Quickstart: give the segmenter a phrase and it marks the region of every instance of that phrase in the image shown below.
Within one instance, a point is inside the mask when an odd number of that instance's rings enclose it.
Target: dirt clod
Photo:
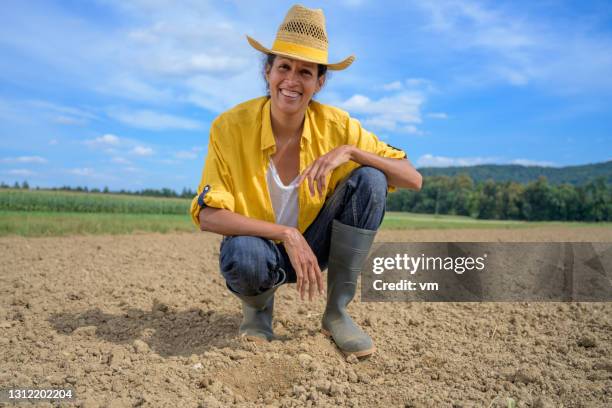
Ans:
[[[578,346],[586,348],[592,348],[597,346],[597,340],[593,337],[589,335],[586,335],[582,337],[577,341]]]

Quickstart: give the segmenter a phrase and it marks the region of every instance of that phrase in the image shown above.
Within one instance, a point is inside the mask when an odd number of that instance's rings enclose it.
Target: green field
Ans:
[[[15,190],[0,190],[0,236],[12,235],[27,236],[54,236],[84,234],[121,234],[137,232],[153,232],[198,231],[190,219],[188,212],[190,200],[186,199],[157,198],[110,194],[66,192],[59,191]],[[457,216],[388,212],[382,224],[382,229],[450,229],[473,228],[525,228],[541,226],[584,226],[611,227],[612,223],[558,222],[535,222],[488,220],[477,220],[469,217]]]
[[[525,228],[547,226],[580,227],[588,226],[603,227],[611,227],[612,223],[606,222],[582,222],[530,221],[498,220],[480,220],[465,216],[440,215],[399,212],[387,212],[382,224],[382,228],[387,229],[450,229],[473,228]]]
[[[124,234],[136,232],[158,232],[162,233],[180,231],[195,231],[196,229],[188,215],[167,214],[163,215],[153,214],[128,214],[53,212],[30,212],[0,211],[0,236],[7,235],[32,236],[50,236],[96,234]]]
[[[198,231],[187,214],[183,215],[169,214],[162,215],[154,214],[125,214],[58,212],[34,212],[0,211],[0,236],[12,235],[27,236],[51,236],[93,234],[123,234],[137,232],[158,232],[163,233],[181,231],[188,232]],[[585,226],[610,227],[610,223],[590,223],[530,222],[475,220],[468,217],[442,216],[435,216],[424,214],[400,213],[388,213],[383,222],[382,229],[450,229],[473,228],[524,228],[555,225],[570,226]]]
[[[7,189],[0,191],[0,235],[41,236],[52,236],[78,234],[119,234],[137,232],[156,232],[191,231],[195,229],[188,214],[191,199],[145,197],[130,195],[109,194],[40,190],[27,190]]]
[[[108,194],[76,192],[41,190],[25,190],[7,189],[0,191],[0,211],[27,211],[60,212],[112,213],[135,214],[172,214],[183,215],[188,213],[191,200],[187,199],[147,197],[131,195]]]

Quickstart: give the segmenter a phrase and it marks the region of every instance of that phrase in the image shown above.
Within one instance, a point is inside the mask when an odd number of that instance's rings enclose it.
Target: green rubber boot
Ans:
[[[326,336],[331,336],[338,347],[345,355],[353,354],[359,358],[374,353],[376,349],[371,338],[351,319],[346,310],[347,305],[352,301],[355,295],[357,284],[357,280],[360,274],[361,268],[368,254],[377,231],[362,229],[346,225],[334,219],[332,229],[327,280],[327,304],[322,321],[322,331]]]
[[[227,288],[242,301],[243,319],[239,329],[239,335],[247,340],[261,342],[274,340],[274,336],[272,324],[274,301],[274,292],[286,281],[286,273],[280,268],[282,275],[278,282],[271,288],[261,294],[253,296],[247,296],[237,293],[226,283]]]

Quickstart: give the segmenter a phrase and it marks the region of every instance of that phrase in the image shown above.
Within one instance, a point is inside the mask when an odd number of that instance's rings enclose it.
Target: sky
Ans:
[[[51,187],[64,185],[136,190],[148,188],[196,189],[207,151],[209,125],[216,116],[238,103],[266,94],[262,74],[262,54],[250,47],[244,36],[248,34],[270,48],[277,30],[292,2],[279,1],[133,0],[4,0],[0,17],[0,182],[28,181],[30,186]],[[344,109],[361,121],[362,126],[393,146],[404,149],[415,167],[482,164],[486,163],[561,166],[602,162],[612,159],[612,3],[608,1],[411,1],[340,0],[319,2],[303,1],[304,6],[324,9],[330,46],[330,62],[337,62],[354,53],[356,60],[348,70],[333,72],[317,100]]]

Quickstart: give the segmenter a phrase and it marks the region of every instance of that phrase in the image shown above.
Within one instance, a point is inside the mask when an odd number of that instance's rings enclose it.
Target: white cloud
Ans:
[[[158,56],[155,67],[160,73],[168,75],[195,75],[204,73],[207,74],[226,74],[229,72],[237,72],[249,62],[244,58],[239,58],[223,55],[211,55],[204,53],[193,55]]]
[[[425,133],[417,128],[416,126],[412,125],[407,125],[399,127],[398,130],[399,133],[405,133],[417,135],[424,135]]]
[[[73,126],[77,125],[80,126],[88,124],[90,121],[99,119],[96,115],[88,110],[73,107],[65,106],[41,100],[26,100],[15,98],[4,100],[0,99],[0,118],[6,119],[24,124],[28,124],[44,122],[50,122],[56,124]],[[38,71],[35,75],[39,75]]]
[[[556,165],[555,163],[548,161],[538,161],[527,159],[522,159],[518,158],[520,159],[514,159],[509,162],[511,164],[516,164],[526,166],[538,166],[551,167],[555,167]]]
[[[448,119],[448,115],[447,114],[442,112],[436,113],[432,112],[427,114],[427,117],[429,117],[433,119]]]
[[[536,161],[528,159],[515,159],[507,160],[497,157],[455,157],[435,156],[431,154],[425,154],[417,159],[417,167],[439,167],[462,166],[469,166],[485,164],[516,164],[526,166],[555,166],[554,163],[547,161]]]
[[[351,113],[363,117],[364,126],[369,127],[375,130],[380,130],[410,133],[420,133],[413,124],[421,122],[421,114],[420,110],[425,98],[419,92],[403,91],[390,96],[386,96],[377,100],[373,100],[366,96],[358,94],[354,95],[339,105]]]
[[[441,0],[433,2],[414,1],[413,4],[424,12],[428,20],[426,28],[444,42],[439,46],[462,53],[476,53],[477,57],[471,59],[475,62],[464,64],[464,70],[455,70],[457,82],[473,86],[482,86],[492,82],[500,81],[517,86],[524,86],[533,82],[549,85],[554,92],[581,92],[604,88],[612,88],[612,43],[609,37],[594,34],[591,18],[575,19],[565,27],[551,23],[545,18],[535,19],[528,14],[514,11],[522,8],[507,7],[502,3],[485,3],[468,0]]]
[[[178,159],[182,159],[191,160],[195,159],[198,157],[198,153],[193,151],[179,151],[175,153],[174,157]]]
[[[126,97],[137,98],[152,103],[159,103],[160,97],[156,93],[164,94],[162,98],[171,98],[174,102],[191,104],[218,113],[245,100],[261,95],[264,87],[262,82],[253,79],[260,79],[260,54],[248,46],[244,34],[248,32],[255,35],[261,24],[255,20],[252,13],[225,15],[219,5],[211,5],[204,1],[173,2],[171,7],[162,2],[143,2],[131,0],[126,3],[118,1],[110,2],[122,11],[133,13],[143,23],[138,27],[131,27],[125,32],[118,53],[122,55],[122,81],[128,81],[128,88],[132,86],[127,78],[139,78],[139,83],[135,92],[125,92]],[[126,88],[119,79],[111,82],[109,92],[121,93]]]
[[[122,165],[132,165],[132,162],[124,157],[126,155],[131,155],[144,157],[154,155],[154,149],[141,141],[133,139],[121,137],[111,134],[105,134],[105,135],[92,139],[84,141],[83,143],[110,157],[110,162]]]
[[[248,23],[239,19],[251,20],[250,15],[234,15],[230,18],[221,12],[221,7],[203,2],[173,2],[172,7],[161,2],[110,2],[122,12],[128,11],[143,23],[136,27],[132,26],[122,33],[122,38],[112,44],[121,44],[114,53],[121,57],[112,59],[122,61],[117,67],[111,81],[105,81],[104,92],[157,104],[161,101],[190,104],[218,113],[242,101],[260,95],[263,87],[252,80],[258,77],[259,66],[255,52],[246,44],[244,32],[253,32]],[[188,129],[201,128],[199,123],[185,119],[178,122],[172,120],[169,126],[164,119],[162,124],[150,118],[131,121],[124,118],[122,122],[143,128],[157,130],[172,128]]]
[[[0,163],[31,163],[40,164],[47,163],[47,160],[45,158],[38,156],[21,156],[17,157],[9,157],[0,159]]]
[[[181,163],[185,160],[203,159],[205,155],[206,148],[201,146],[193,146],[187,150],[182,150],[174,152],[173,159],[160,160],[166,164],[176,164]]]
[[[452,157],[436,156],[429,154],[425,154],[417,159],[417,167],[437,167],[460,166],[469,166],[488,163],[493,163],[499,160],[498,158],[492,157]]]
[[[143,146],[136,146],[131,150],[131,154],[132,153],[139,156],[149,156],[154,154],[154,152],[152,148]]]
[[[95,171],[91,168],[86,167],[84,168],[79,168],[69,169],[68,172],[69,173],[74,175],[86,177],[90,177],[95,176]]]
[[[26,169],[12,169],[5,172],[8,174],[14,176],[26,177],[35,175],[36,173],[30,170]]]
[[[72,117],[64,115],[59,115],[52,118],[53,122],[64,125],[83,125],[87,123],[87,121],[83,119],[79,118]]]
[[[525,70],[514,69],[509,67],[504,66],[500,66],[495,68],[494,70],[498,75],[501,78],[505,80],[509,83],[516,86],[520,86],[527,85],[531,79],[529,73]]]
[[[165,130],[196,130],[202,128],[203,124],[198,121],[173,115],[147,110],[135,110],[137,111],[113,109],[109,113],[110,116],[122,123],[138,128],[160,131]]]
[[[365,118],[362,122],[365,127],[374,129],[393,130],[397,129],[397,122],[392,118],[380,116],[377,117]]]
[[[241,29],[236,28],[236,24],[222,16],[214,16],[212,10],[207,10],[205,14],[195,16],[192,7],[187,7],[182,10],[179,4],[170,14],[165,6],[160,8],[161,18],[150,25],[129,31],[126,36],[128,42],[135,46],[134,50],[130,56],[143,69],[162,75],[179,76],[219,74],[225,75],[240,72],[249,65],[250,61],[244,45],[244,36]]]
[[[129,165],[133,164],[128,160],[122,157],[113,157],[111,160],[111,162],[118,164]]]
[[[244,34],[248,32],[257,35],[276,29],[260,23],[262,6],[241,7],[238,13],[230,6],[190,0],[173,2],[122,0],[102,0],[98,6],[114,17],[100,22],[87,13],[69,12],[66,8],[51,4],[42,5],[35,10],[13,7],[8,10],[9,16],[1,30],[4,45],[38,61],[35,67],[19,67],[16,63],[9,68],[26,72],[23,78],[30,78],[42,69],[54,73],[53,82],[79,90],[85,96],[92,91],[125,99],[141,101],[156,105],[181,102],[204,106],[202,102],[209,94],[213,94],[214,100],[229,99],[232,105],[261,93],[261,87],[256,88],[256,94],[251,93],[255,72],[259,70],[258,53],[248,46]],[[49,110],[51,120],[57,123],[75,125],[89,118],[64,112]],[[189,83],[195,80],[206,80],[220,82],[239,82],[228,89],[218,85],[206,91],[192,88]],[[240,81],[245,70],[251,73],[247,81]]]
[[[362,95],[356,94],[343,103],[343,107],[346,109],[350,109],[356,111],[362,111],[366,110],[371,103],[371,100],[367,97]]]
[[[107,80],[96,85],[96,90],[103,93],[121,97],[129,100],[144,101],[157,104],[167,103],[173,101],[175,97],[173,90],[169,87],[145,82],[141,79],[133,77],[131,73],[123,72],[114,75]]]
[[[518,19],[508,13],[504,13],[501,9],[488,8],[483,4],[468,0],[442,0],[434,2],[415,2],[417,6],[429,13],[430,18],[428,28],[434,31],[445,33],[453,37],[453,43],[459,48],[468,48],[478,46],[485,48],[493,48],[502,51],[522,48],[534,44],[529,28],[525,22]]]
[[[90,140],[86,140],[84,143],[91,146],[118,146],[120,143],[120,138],[112,134],[106,134],[104,135]]]
[[[437,91],[436,87],[432,81],[424,78],[407,78],[404,82],[405,87],[412,89],[419,89],[423,91],[429,92],[433,92]]]
[[[389,83],[382,86],[382,89],[388,91],[392,91],[401,90],[402,88],[402,83],[399,81],[396,81]]]
[[[180,162],[180,160],[193,160],[201,157],[201,153],[204,149],[199,146],[194,146],[188,150],[184,150],[176,151],[173,155],[174,159],[163,159],[159,161],[165,164],[176,164]],[[173,160],[177,158],[179,160]]]
[[[262,95],[265,89],[265,84],[261,78],[259,64],[255,63],[251,63],[245,70],[229,79],[219,80],[219,78],[211,76],[196,76],[191,78],[186,81],[186,85],[189,91],[185,98],[184,102],[190,103],[215,113],[220,113],[243,101]],[[253,54],[251,62],[257,62],[256,58]]]
[[[31,100],[24,103],[25,108],[31,110],[33,109],[41,112],[53,122],[64,125],[84,125],[88,123],[92,120],[98,119],[98,116],[88,110],[62,105],[41,100]]]

